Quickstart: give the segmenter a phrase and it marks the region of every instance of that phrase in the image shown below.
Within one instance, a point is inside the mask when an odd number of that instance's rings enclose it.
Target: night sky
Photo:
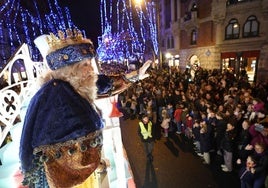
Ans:
[[[100,6],[100,0],[59,0],[60,4],[64,5],[62,6],[67,6],[70,10],[71,15],[73,23],[81,30],[85,30],[87,37],[91,39],[96,47],[98,46],[97,41],[97,37],[101,35]]]

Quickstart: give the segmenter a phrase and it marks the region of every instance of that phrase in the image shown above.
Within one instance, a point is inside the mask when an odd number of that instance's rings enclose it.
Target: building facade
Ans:
[[[246,70],[250,81],[262,81],[266,80],[266,76],[268,60],[268,0],[177,0],[160,0],[161,27],[160,31],[161,49],[163,54],[169,53],[169,57],[163,59],[164,62],[183,68],[189,67],[193,70],[200,66],[206,69],[216,69],[233,71],[237,75]]]

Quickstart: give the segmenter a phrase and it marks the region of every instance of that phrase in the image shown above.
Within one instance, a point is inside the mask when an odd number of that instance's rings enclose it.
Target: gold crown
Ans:
[[[52,33],[50,33],[50,35],[46,37],[47,42],[50,48],[48,53],[52,52],[70,45],[72,45],[84,43],[88,43],[92,44],[92,41],[86,38],[84,38],[81,31],[77,29],[67,29],[65,33],[61,30],[58,31],[58,37]],[[65,34],[66,32],[66,36]]]

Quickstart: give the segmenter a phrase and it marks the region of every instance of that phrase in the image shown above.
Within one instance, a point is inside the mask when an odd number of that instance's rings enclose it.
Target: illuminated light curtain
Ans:
[[[155,5],[151,2],[148,3],[144,0],[141,6],[137,5],[134,7],[132,7],[132,0],[101,0],[100,8],[101,14],[101,21],[102,35],[99,41],[97,52],[99,56],[99,60],[104,61],[109,61],[111,60],[120,62],[125,59],[132,60],[138,60],[139,56],[144,55],[146,47],[152,48],[151,52],[153,50],[156,55],[158,52],[157,36],[156,13],[156,9]]]
[[[127,30],[128,25],[126,25],[128,20],[126,19],[128,19],[125,14],[126,12],[126,8],[123,1],[106,0],[102,0],[101,3],[101,17],[102,33],[102,37],[100,41],[99,47],[97,50],[98,56],[99,54],[99,59],[103,61],[119,61],[125,58],[124,56],[128,56],[129,54],[129,47],[127,46],[122,38]]]
[[[154,2],[149,2],[146,7],[149,22],[150,34],[153,47],[155,54],[158,54],[158,37],[157,24],[157,20],[156,16],[158,13],[156,11],[156,6]]]
[[[66,15],[67,22],[68,28],[72,28],[77,27],[72,23],[71,18],[71,17],[69,9],[66,7],[64,7],[64,8]],[[84,36],[86,36],[85,34]]]
[[[33,60],[38,61],[41,57],[38,51],[33,42],[36,37],[42,34],[47,34],[50,32],[56,32],[60,29],[64,30],[68,28],[76,28],[76,27],[71,20],[69,9],[66,7],[62,8],[59,4],[57,0],[48,0],[48,12],[41,11],[38,5],[38,0],[32,0],[32,10],[30,11],[25,7],[22,4],[21,0],[6,0],[4,4],[0,8],[0,16],[2,19],[0,22],[0,33],[2,34],[0,38],[0,46],[2,43],[1,50],[1,54],[5,53],[4,45],[9,44],[11,51],[8,53],[12,55],[19,46],[23,43],[27,43],[30,49],[31,54]],[[1,65],[6,62],[0,61]]]
[[[43,33],[43,25],[39,10],[37,4],[37,2],[36,1],[32,2],[34,3],[35,11],[37,15],[38,20],[37,23],[38,27],[39,26],[40,33]]]
[[[143,53],[145,51],[146,35],[146,29],[144,25],[143,20],[145,19],[144,16],[142,9],[142,6],[140,5],[136,5],[136,8],[137,14],[139,18],[140,23],[139,28],[140,26],[140,33],[142,42],[141,46],[142,44],[142,49]]]

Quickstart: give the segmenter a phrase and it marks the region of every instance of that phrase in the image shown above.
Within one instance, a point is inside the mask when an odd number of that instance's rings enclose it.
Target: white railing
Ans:
[[[33,86],[35,82],[37,76],[43,71],[45,67],[43,62],[36,62],[32,61],[30,55],[28,47],[26,44],[22,44],[9,61],[5,67],[0,74],[0,78],[5,77],[8,86],[0,90],[0,122],[1,126],[0,133],[0,144],[1,146],[11,128],[16,122],[20,121],[20,113],[21,107],[25,100],[33,94]],[[24,65],[24,70],[22,70],[26,77],[21,78],[21,72],[17,74],[17,78],[14,78],[14,73],[12,69],[17,60],[23,61]]]

